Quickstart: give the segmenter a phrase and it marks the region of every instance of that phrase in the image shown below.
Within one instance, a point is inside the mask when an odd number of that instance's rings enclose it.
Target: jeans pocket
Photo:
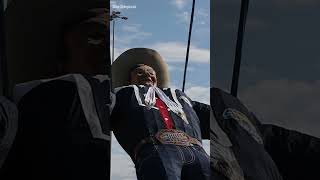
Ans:
[[[177,148],[178,152],[180,155],[181,160],[182,164],[186,165],[191,164],[195,162],[195,155],[193,151],[190,147],[180,146],[175,147]]]

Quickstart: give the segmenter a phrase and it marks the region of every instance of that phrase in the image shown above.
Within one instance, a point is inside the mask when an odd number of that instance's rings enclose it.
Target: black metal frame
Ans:
[[[248,10],[249,4],[249,0],[242,0],[241,3],[240,19],[239,22],[237,39],[236,48],[234,65],[232,81],[231,88],[231,95],[237,97],[238,88],[240,72],[241,62],[242,51],[243,41],[245,30],[246,21]]]
[[[4,11],[4,0],[1,0],[0,7],[0,72],[0,83],[1,93],[0,95],[2,95],[8,98],[9,98],[9,83],[6,58],[5,40],[5,36]]]

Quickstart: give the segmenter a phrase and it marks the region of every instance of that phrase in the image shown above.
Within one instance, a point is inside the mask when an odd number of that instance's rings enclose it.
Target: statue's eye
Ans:
[[[143,72],[139,71],[135,74],[137,74],[139,76],[143,75]]]

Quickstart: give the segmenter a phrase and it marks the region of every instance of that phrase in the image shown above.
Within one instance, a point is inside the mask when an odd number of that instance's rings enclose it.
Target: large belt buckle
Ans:
[[[191,146],[192,144],[190,143],[188,135],[185,132],[173,129],[165,129],[161,130],[157,133],[156,133],[155,137],[163,144],[172,144],[182,146]]]

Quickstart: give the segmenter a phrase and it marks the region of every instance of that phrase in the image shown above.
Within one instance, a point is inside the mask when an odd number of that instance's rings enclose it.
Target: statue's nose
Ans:
[[[147,71],[143,71],[143,73],[142,73],[144,77],[150,77],[152,75]]]

